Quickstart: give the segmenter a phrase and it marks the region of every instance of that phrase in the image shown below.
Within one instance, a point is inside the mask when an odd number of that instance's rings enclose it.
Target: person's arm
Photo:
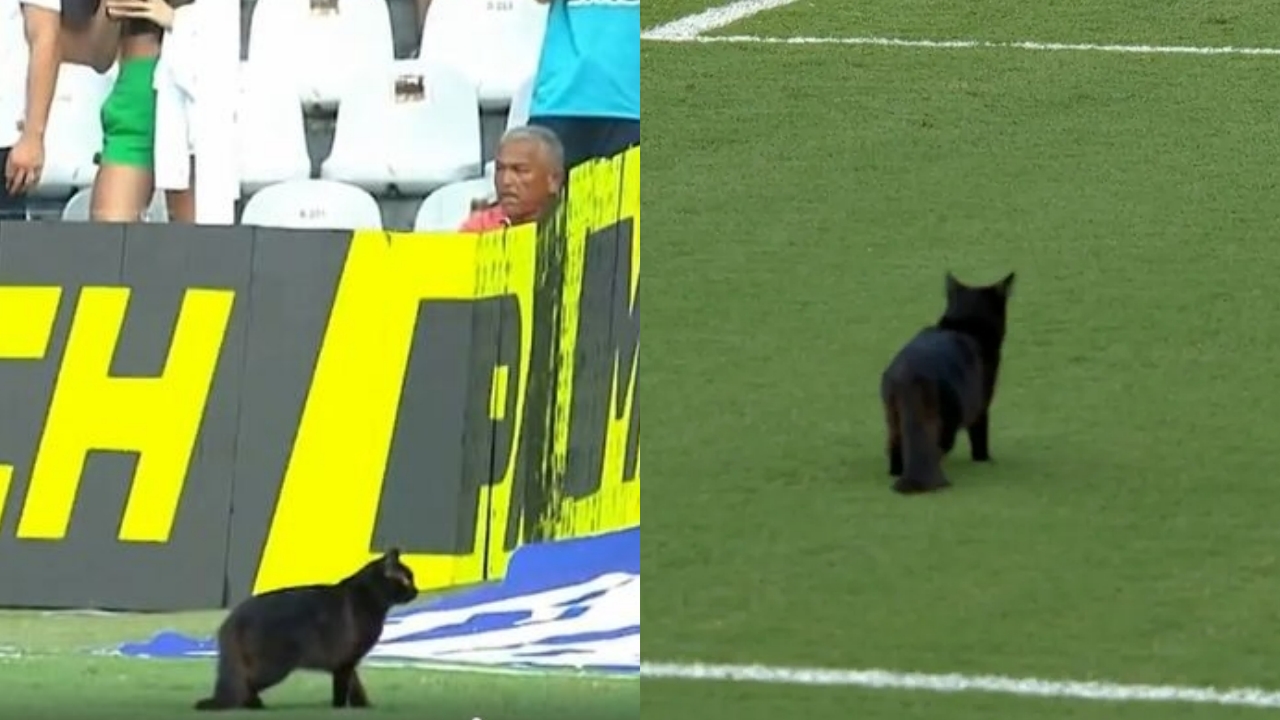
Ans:
[[[25,3],[22,7],[27,41],[29,48],[29,56],[24,125],[24,133],[34,134],[43,139],[55,90],[60,58],[60,17],[56,10]]]
[[[60,58],[60,15],[55,2],[44,2],[39,5],[23,2],[21,7],[29,55],[25,92],[25,113],[19,139],[10,152],[3,171],[6,190],[13,195],[25,194],[39,183],[44,167],[44,139],[55,89]]]
[[[111,13],[112,19],[128,19],[145,20],[154,23],[167,31],[172,29],[175,15],[174,9],[163,0],[105,0],[103,4]]]

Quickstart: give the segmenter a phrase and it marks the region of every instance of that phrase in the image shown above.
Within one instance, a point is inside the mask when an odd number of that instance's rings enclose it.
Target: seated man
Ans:
[[[498,199],[474,210],[459,229],[464,232],[479,232],[536,221],[555,199],[562,187],[565,179],[564,150],[557,136],[546,128],[535,126],[523,126],[509,129],[500,141],[495,161],[495,173],[494,184]]]

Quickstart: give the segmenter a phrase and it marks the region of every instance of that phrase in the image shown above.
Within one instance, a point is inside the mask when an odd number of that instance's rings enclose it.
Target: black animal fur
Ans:
[[[888,434],[889,473],[897,478],[892,489],[903,494],[927,492],[950,486],[941,466],[942,459],[954,446],[959,428],[967,429],[973,461],[991,461],[989,446],[989,410],[993,399],[1006,329],[1006,311],[1014,280],[1014,272],[990,286],[965,286],[949,272],[946,277],[946,309],[938,322],[915,335],[895,356],[881,377],[881,393]]]
[[[296,669],[325,671],[332,675],[332,707],[366,707],[371,705],[355,668],[381,636],[386,617],[393,606],[416,599],[417,591],[412,570],[400,562],[398,549],[392,549],[339,583],[285,588],[246,599],[231,611],[218,630],[217,676],[213,695],[195,704],[197,711],[264,707],[259,694],[282,681]]]

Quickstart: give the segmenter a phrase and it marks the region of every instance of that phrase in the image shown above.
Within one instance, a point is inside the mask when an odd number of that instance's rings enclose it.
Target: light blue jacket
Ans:
[[[640,120],[640,0],[551,0],[545,37],[534,87],[531,116],[575,116]]]

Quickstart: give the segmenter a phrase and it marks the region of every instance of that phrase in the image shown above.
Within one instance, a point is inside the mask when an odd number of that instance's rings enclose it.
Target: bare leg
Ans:
[[[150,170],[138,167],[121,165],[101,165],[98,169],[93,186],[91,202],[91,220],[98,222],[139,222],[152,197],[153,191],[153,177]]]
[[[192,224],[196,222],[195,199],[196,188],[195,183],[195,159],[192,158],[188,188],[184,190],[165,190],[166,202],[170,222]]]

